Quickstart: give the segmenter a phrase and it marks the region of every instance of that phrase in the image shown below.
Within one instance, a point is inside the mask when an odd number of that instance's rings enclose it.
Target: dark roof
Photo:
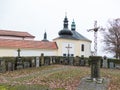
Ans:
[[[88,39],[76,31],[72,31],[71,29],[71,31],[73,35],[61,35],[58,37],[54,39],[66,39],[79,40],[87,41],[91,42],[92,41]]]
[[[57,49],[58,48],[56,42],[48,42],[40,41],[26,40],[19,40],[5,39],[0,39],[0,47],[5,48],[24,48],[37,49]]]
[[[71,35],[69,36],[73,35],[71,31],[72,30],[67,29],[69,28],[64,28],[63,30],[59,31],[58,35],[59,34],[60,36],[67,35]]]
[[[73,35],[71,36],[79,40],[90,41],[90,42],[92,41],[88,39],[76,31],[74,31],[72,30]]]
[[[54,39],[69,39],[76,40],[80,40],[75,38],[75,37],[68,35],[62,35]]]
[[[20,37],[27,37],[34,38],[36,37],[32,35],[27,32],[14,31],[8,30],[0,30],[0,36],[7,36]]]

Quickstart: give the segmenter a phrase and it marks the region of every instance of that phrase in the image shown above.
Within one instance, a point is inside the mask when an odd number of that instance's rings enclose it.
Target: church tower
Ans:
[[[73,21],[71,25],[71,30],[74,31],[76,30],[76,26],[74,20]]]
[[[91,46],[91,41],[79,33],[77,32],[76,27],[75,21],[73,19],[71,26],[71,31],[68,27],[68,19],[66,15],[63,22],[63,29],[59,31],[58,35],[59,35],[58,37],[53,40],[57,43],[58,49],[58,56],[66,56],[66,57],[70,56],[71,57],[78,56],[82,57],[80,56],[89,57],[91,54],[91,48],[90,50]]]
[[[44,37],[42,41],[48,41],[47,38],[47,33],[45,31],[44,36]]]
[[[71,30],[68,29],[68,21],[67,16],[65,16],[64,20],[63,23],[64,21],[63,25],[63,29],[58,32],[60,33],[58,33],[60,37],[65,37],[72,36],[73,35],[71,31]]]

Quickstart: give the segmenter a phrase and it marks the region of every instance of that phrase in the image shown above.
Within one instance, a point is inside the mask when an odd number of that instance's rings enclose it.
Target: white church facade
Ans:
[[[77,32],[76,30],[76,26],[74,20],[71,25],[71,30],[68,29],[68,21],[67,16],[65,16],[63,25],[63,29],[59,31],[59,35],[58,37],[53,39],[53,41],[49,41],[47,40],[47,36],[46,32],[45,32],[43,40],[39,41],[34,40],[35,36],[32,35],[27,32],[22,32],[6,30],[0,30],[0,57],[11,56],[17,56],[17,53],[18,47],[21,51],[20,56],[40,56],[43,52],[44,56],[76,56],[80,56],[89,57],[91,54],[91,41],[82,35]]]

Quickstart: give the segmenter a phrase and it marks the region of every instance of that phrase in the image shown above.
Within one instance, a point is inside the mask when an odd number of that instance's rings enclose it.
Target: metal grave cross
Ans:
[[[69,54],[70,50],[72,47],[71,48],[69,43],[67,47],[66,47],[68,51],[68,56],[69,58]]]
[[[20,51],[21,51],[19,47],[17,51],[18,53],[18,57],[20,57]]]
[[[100,27],[97,27],[97,21],[95,21],[94,24],[94,28],[92,29],[87,30],[90,31],[94,31],[94,51],[95,49],[94,54],[96,57],[97,53],[97,31],[98,31]]]

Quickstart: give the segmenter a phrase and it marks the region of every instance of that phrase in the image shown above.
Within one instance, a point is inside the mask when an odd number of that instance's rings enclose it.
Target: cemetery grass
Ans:
[[[6,72],[4,73],[0,73],[0,90],[76,90],[79,84],[81,78],[85,77],[90,76],[90,69],[89,67],[71,66],[65,65],[67,66],[61,65],[52,65],[48,66],[44,66],[37,68],[31,68],[19,70]],[[110,80],[110,84],[109,82],[108,89],[106,90],[120,90],[120,70],[114,69],[101,69],[101,76],[104,77],[109,78]]]

